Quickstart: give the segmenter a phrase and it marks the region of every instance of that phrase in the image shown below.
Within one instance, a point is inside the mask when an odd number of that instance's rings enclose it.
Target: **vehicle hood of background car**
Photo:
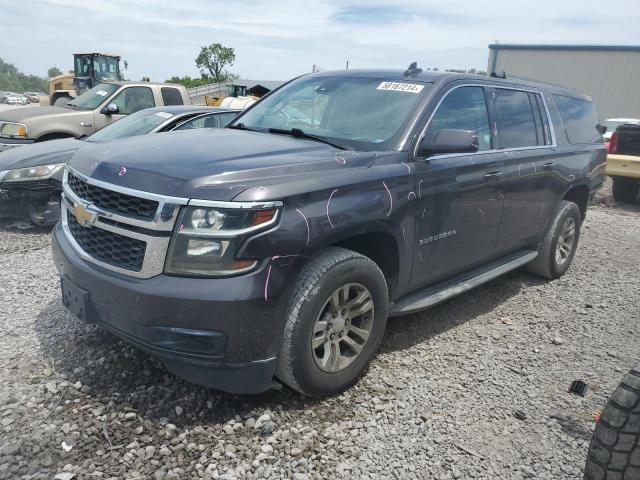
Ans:
[[[85,142],[72,138],[62,139],[42,142],[11,149],[0,153],[0,171],[51,164],[64,163],[74,154],[77,149],[86,144]]]
[[[35,107],[19,108],[6,111],[0,113],[0,121],[18,122],[23,123],[33,118],[52,117],[63,115],[86,115],[91,110],[75,110],[68,108],[52,106],[46,106],[42,107]]]
[[[68,161],[71,168],[86,176],[105,182],[141,191],[183,198],[195,198],[207,200],[230,200],[245,190],[253,188],[258,192],[253,200],[271,199],[269,185],[322,178],[335,183],[337,177],[343,176],[348,181],[345,170],[355,173],[370,165],[375,158],[375,153],[343,151],[322,143],[281,134],[273,134],[224,128],[220,129],[201,129],[135,137],[84,147]]]

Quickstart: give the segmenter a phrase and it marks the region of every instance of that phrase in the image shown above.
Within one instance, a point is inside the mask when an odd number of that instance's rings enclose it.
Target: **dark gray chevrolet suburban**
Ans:
[[[380,345],[388,317],[422,310],[521,266],[548,279],[565,274],[574,256],[590,196],[603,182],[606,155],[593,101],[573,90],[516,79],[424,72],[412,65],[407,71],[355,71],[325,72],[298,77],[268,95],[224,128],[139,137],[80,149],[68,163],[63,180],[63,213],[54,233],[53,249],[66,306],[85,321],[96,323],[160,359],[169,370],[193,382],[232,392],[259,392],[269,389],[275,379],[306,395],[321,396],[343,391],[358,380]]]

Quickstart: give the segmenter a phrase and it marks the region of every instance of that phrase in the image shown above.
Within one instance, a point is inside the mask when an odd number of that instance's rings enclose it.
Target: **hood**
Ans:
[[[77,151],[68,163],[72,168],[87,176],[106,182],[138,190],[183,198],[196,198],[210,200],[229,200],[250,187],[264,187],[278,183],[307,180],[312,176],[342,175],[341,169],[365,168],[374,160],[375,154],[371,152],[355,152],[338,150],[328,145],[311,140],[295,138],[287,135],[224,129],[202,129],[138,136],[101,144],[89,145]],[[262,195],[261,200],[267,200],[269,195]]]
[[[0,171],[29,167],[59,163],[65,163],[73,154],[77,149],[86,144],[85,142],[72,138],[63,139],[41,142],[13,148],[0,153]]]
[[[7,121],[24,123],[32,118],[65,115],[71,115],[75,114],[84,115],[91,110],[75,110],[67,108],[52,106],[44,106],[42,107],[35,107],[19,108],[5,111],[0,113],[0,121]]]

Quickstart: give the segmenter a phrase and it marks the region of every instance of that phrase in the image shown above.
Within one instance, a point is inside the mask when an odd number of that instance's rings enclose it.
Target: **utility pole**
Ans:
[[[346,64],[346,70],[350,69],[349,68],[349,62],[347,59]]]

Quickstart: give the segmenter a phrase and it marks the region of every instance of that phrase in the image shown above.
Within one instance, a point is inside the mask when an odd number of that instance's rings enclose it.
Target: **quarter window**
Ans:
[[[541,134],[540,123],[537,124],[534,114],[530,98],[527,92],[495,88],[495,96],[494,107],[496,118],[496,125],[500,148],[515,148],[542,145],[546,144],[544,138]]]
[[[184,105],[183,100],[179,90],[175,88],[169,87],[161,87],[161,95],[165,106],[178,105]]]
[[[602,137],[598,130],[598,116],[594,104],[588,101],[564,96],[554,95],[554,99],[563,122],[568,139],[571,144],[590,144],[602,142]]]
[[[448,93],[431,119],[427,132],[427,139],[436,139],[440,131],[444,129],[453,129],[470,130],[476,132],[479,138],[479,151],[491,149],[491,134],[483,87],[470,86],[457,88]]]
[[[127,115],[143,109],[154,107],[155,105],[152,90],[148,87],[138,87],[134,86],[123,89],[110,103],[114,103],[118,106],[119,114]]]

